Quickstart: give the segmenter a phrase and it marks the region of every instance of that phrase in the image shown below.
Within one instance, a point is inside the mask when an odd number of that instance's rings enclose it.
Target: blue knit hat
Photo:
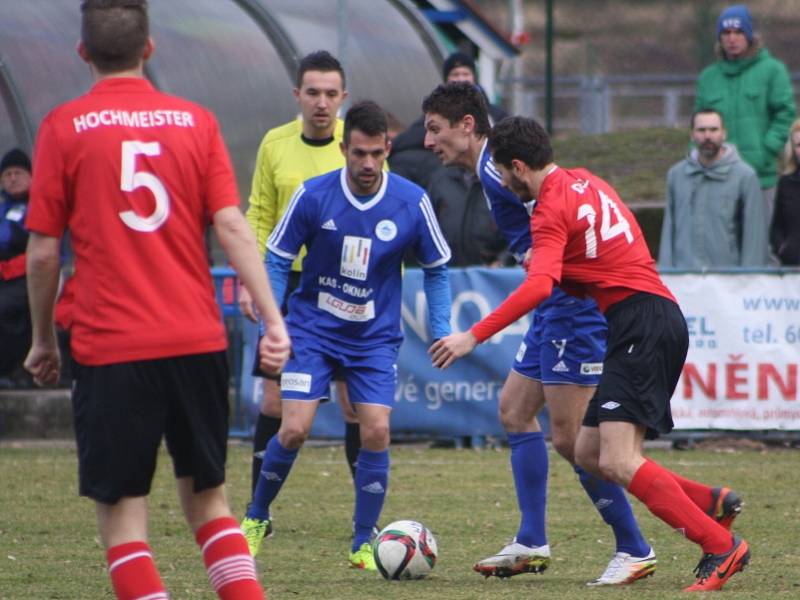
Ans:
[[[745,5],[734,5],[723,10],[718,19],[717,24],[717,40],[721,36],[722,32],[727,29],[737,29],[743,32],[749,43],[753,42],[753,20],[749,11]]]

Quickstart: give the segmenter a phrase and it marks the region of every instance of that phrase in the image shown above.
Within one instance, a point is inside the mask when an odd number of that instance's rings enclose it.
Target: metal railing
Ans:
[[[554,125],[555,131],[578,131],[583,134],[596,134],[619,130],[653,127],[686,127],[693,109],[697,78],[696,74],[641,74],[637,75],[588,75],[556,77],[554,88],[555,104]],[[511,86],[522,85],[522,113],[541,120],[545,112],[545,79],[541,77],[526,77],[521,79],[505,78],[498,81],[504,97],[510,97]],[[790,74],[796,93],[800,93],[800,71]]]

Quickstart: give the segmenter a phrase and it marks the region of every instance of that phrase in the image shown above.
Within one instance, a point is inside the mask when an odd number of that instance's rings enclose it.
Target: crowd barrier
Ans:
[[[690,333],[690,348],[684,371],[671,402],[677,430],[731,430],[800,432],[800,405],[798,401],[798,361],[800,357],[800,270],[775,270],[756,271],[732,270],[699,273],[667,271],[661,275],[682,306]],[[427,349],[431,342],[421,270],[407,269],[403,281],[402,322],[405,338],[399,357],[396,402],[392,415],[392,430],[394,434],[449,438],[504,435],[496,416],[501,386],[531,320],[527,315],[477,348],[472,354],[444,371],[431,368]],[[250,375],[257,328],[239,316],[232,270],[213,269],[219,298],[232,335],[232,360],[236,401],[231,433],[248,435],[262,395],[261,380]],[[453,268],[449,271],[453,296],[452,321],[453,331],[465,330],[496,307],[524,278],[521,269]],[[321,405],[311,436],[323,438],[341,438],[344,427],[335,401]]]

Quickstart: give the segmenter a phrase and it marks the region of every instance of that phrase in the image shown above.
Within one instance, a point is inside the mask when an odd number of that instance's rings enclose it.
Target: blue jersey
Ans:
[[[532,244],[530,224],[531,214],[535,207],[535,200],[525,204],[512,192],[503,186],[501,177],[491,158],[487,141],[483,145],[477,165],[477,172],[494,219],[509,244],[509,248],[519,264],[523,261],[525,254]],[[589,306],[597,307],[595,301],[589,298],[582,300],[566,294],[561,288],[554,286],[551,296],[539,305],[538,311],[560,314]]]
[[[292,260],[304,244],[308,252],[304,260],[300,286],[289,299],[289,312],[286,321],[292,335],[312,336],[323,343],[358,351],[383,345],[398,345],[402,340],[400,324],[402,261],[407,250],[412,249],[422,266],[429,268],[445,264],[450,258],[450,250],[440,230],[432,207],[423,189],[400,176],[384,172],[381,187],[374,196],[365,201],[354,196],[347,185],[345,168],[306,181],[299,187],[267,242],[269,251]]]

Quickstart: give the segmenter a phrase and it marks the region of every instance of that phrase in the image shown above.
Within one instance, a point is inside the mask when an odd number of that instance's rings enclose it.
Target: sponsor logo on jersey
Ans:
[[[568,372],[570,371],[569,367],[565,364],[563,360],[561,360],[553,366],[552,369],[553,372]]]
[[[359,304],[343,300],[325,292],[320,292],[318,296],[318,308],[340,319],[353,322],[363,322],[371,320],[375,317],[374,302],[371,300],[364,304]]]
[[[379,221],[375,228],[375,235],[381,240],[385,242],[391,241],[396,237],[398,230],[396,224],[392,221],[387,219]]]
[[[320,227],[323,229],[333,231],[337,231],[337,228],[333,219],[329,219]]]
[[[598,363],[581,363],[580,370],[581,375],[601,375],[603,371],[603,363],[602,362]]]
[[[340,274],[344,276],[363,281],[367,279],[369,258],[372,240],[367,238],[345,235],[343,242],[340,269]]]
[[[385,490],[381,483],[377,481],[371,483],[362,487],[362,491],[374,494],[380,494],[385,492]]]
[[[321,287],[326,287],[337,288],[337,282],[336,278],[332,277],[324,276],[318,276],[318,285]]]
[[[620,406],[620,404],[614,401],[609,401],[600,406],[607,410],[614,410]]]
[[[310,393],[312,377],[311,374],[295,372],[284,372],[281,376],[281,391],[294,391],[306,393]]]
[[[341,287],[342,292],[349,295],[360,298],[367,298],[372,295],[374,289],[370,288],[364,288],[346,283],[343,283]]]
[[[522,361],[527,350],[527,346],[524,341],[522,343],[521,341],[519,348],[515,357],[515,362],[520,362]]]

